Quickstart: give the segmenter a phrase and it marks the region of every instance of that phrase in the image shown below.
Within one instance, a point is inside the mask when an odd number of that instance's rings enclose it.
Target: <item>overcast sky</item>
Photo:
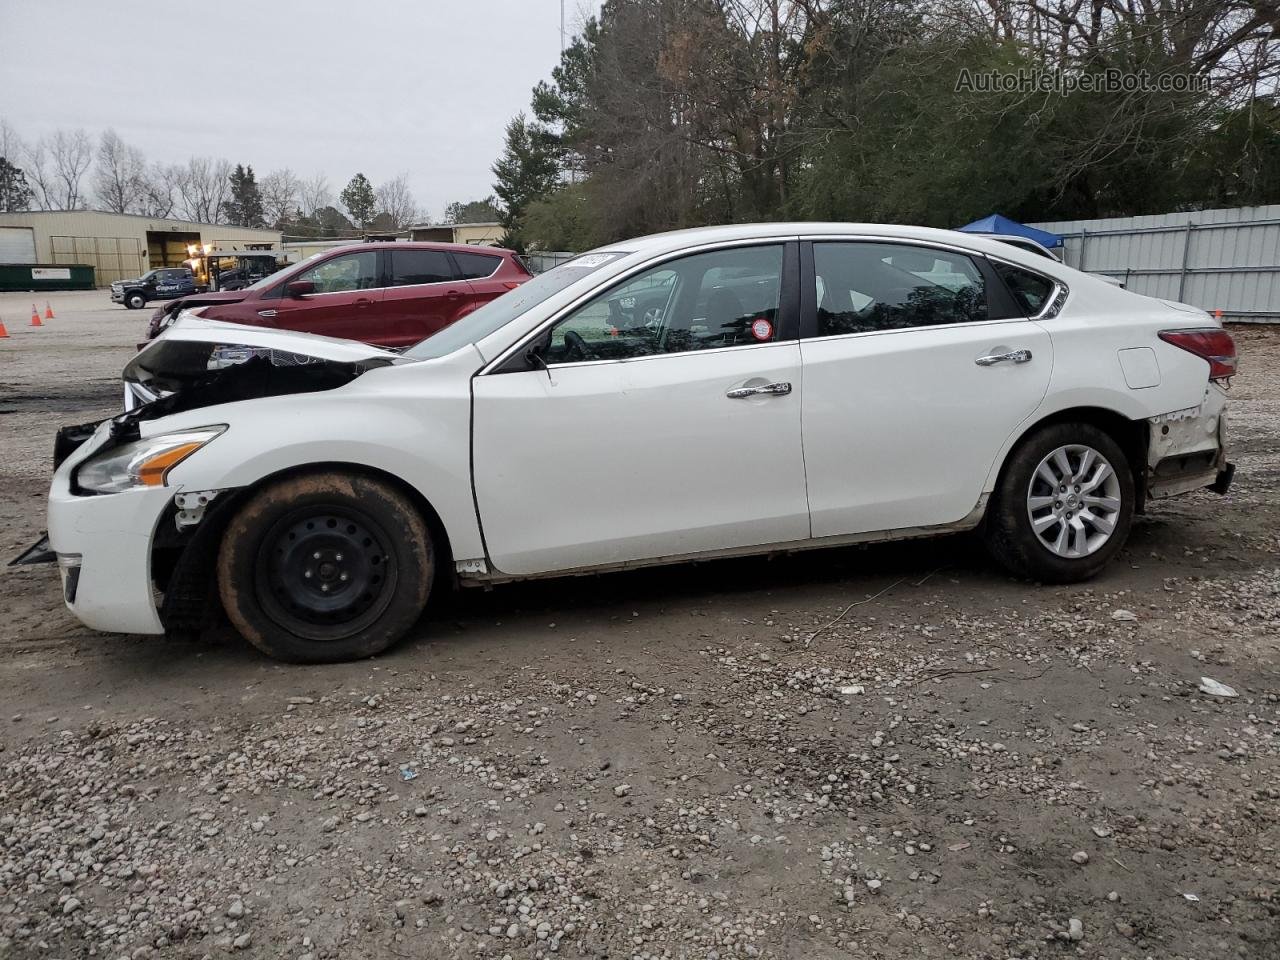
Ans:
[[[0,0],[0,113],[24,139],[35,139],[60,127],[83,127],[94,137],[108,126],[154,161],[181,162],[194,153],[252,164],[258,175],[286,165],[303,177],[326,172],[335,194],[357,170],[376,185],[405,171],[419,204],[436,220],[449,201],[479,198],[491,193],[491,165],[501,148],[504,125],[517,112],[528,107],[532,85],[549,76],[559,57],[560,0],[237,0],[215,4],[144,0]],[[599,0],[565,0],[567,33],[599,6]]]

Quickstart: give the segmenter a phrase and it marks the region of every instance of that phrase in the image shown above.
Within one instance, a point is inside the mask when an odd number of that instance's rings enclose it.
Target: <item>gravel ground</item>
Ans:
[[[91,634],[63,610],[51,568],[8,568],[0,580],[0,956],[29,957],[701,957],[1280,957],[1279,514],[1273,493],[1280,470],[1280,331],[1236,329],[1244,360],[1231,408],[1238,482],[1226,499],[1201,494],[1152,506],[1111,571],[1091,585],[1051,589],[1008,582],[965,537],[465,592],[431,613],[409,641],[379,660],[329,667],[281,667],[221,631],[196,644]],[[39,535],[52,428],[104,416],[119,406],[117,375],[145,321],[94,293],[54,297],[57,320],[27,329],[25,296],[0,295],[10,339],[0,341],[0,549],[12,555]],[[1200,693],[1201,676],[1231,685],[1236,698]]]

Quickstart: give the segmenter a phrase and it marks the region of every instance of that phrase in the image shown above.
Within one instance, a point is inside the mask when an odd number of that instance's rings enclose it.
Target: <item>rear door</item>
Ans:
[[[433,249],[393,248],[385,252],[389,261],[389,285],[379,310],[380,325],[386,332],[386,345],[409,347],[453,322],[470,308],[473,297],[471,285],[459,277],[453,261],[447,252]]]
[[[804,376],[803,437],[814,538],[950,524],[968,517],[978,505],[987,476],[1006,439],[1036,410],[1046,391],[1053,364],[1049,334],[1017,304],[984,258],[951,248],[869,240],[865,241],[816,241],[804,251],[805,280],[801,346]]]
[[[389,345],[378,329],[376,308],[383,298],[379,260],[380,252],[372,249],[348,252],[323,260],[292,278],[292,281],[308,281],[314,284],[314,293],[298,297],[285,293],[271,305],[275,312],[272,324],[278,328]]]
[[[459,269],[459,274],[470,283],[475,304],[479,305],[490,301],[519,285],[518,281],[498,279],[498,275],[504,262],[502,256],[477,252],[459,252],[455,251],[452,255]]]

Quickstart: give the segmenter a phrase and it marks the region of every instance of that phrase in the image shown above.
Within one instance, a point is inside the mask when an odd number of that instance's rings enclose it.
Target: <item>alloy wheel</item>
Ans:
[[[1086,557],[1101,549],[1110,538],[1118,522],[1122,505],[1120,480],[1110,462],[1094,448],[1081,444],[1068,444],[1057,448],[1044,457],[1034,472],[1027,493],[1027,509],[1033,533],[1047,550],[1065,559]]]

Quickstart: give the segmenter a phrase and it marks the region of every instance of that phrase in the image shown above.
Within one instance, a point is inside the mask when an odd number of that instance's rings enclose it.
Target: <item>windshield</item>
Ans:
[[[573,283],[608,263],[627,255],[624,250],[582,255],[553,268],[492,301],[405,351],[404,356],[415,359],[432,359],[448,355],[466,345],[478,342]]]

